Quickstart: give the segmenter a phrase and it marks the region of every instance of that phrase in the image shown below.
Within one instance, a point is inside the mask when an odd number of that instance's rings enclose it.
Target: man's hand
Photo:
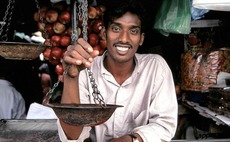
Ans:
[[[79,73],[82,70],[88,67],[90,67],[92,62],[93,62],[93,58],[94,58],[99,55],[99,51],[93,49],[90,44],[83,39],[84,38],[79,38],[76,43],[75,45],[69,45],[67,48],[67,50],[64,55],[62,62],[64,69],[65,69],[70,66],[71,66],[68,71],[68,75],[71,77],[76,77]]]
[[[130,136],[126,135],[124,136],[123,136],[119,138],[115,138],[110,140],[109,142],[132,142],[132,138]]]
[[[125,135],[119,138],[115,138],[110,140],[109,142],[133,142],[133,140],[129,135]],[[136,136],[139,142],[143,142],[143,141],[139,134],[135,133],[134,135]]]

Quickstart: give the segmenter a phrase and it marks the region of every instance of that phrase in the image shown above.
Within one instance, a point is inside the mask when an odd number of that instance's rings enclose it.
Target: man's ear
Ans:
[[[103,40],[106,40],[106,30],[104,26],[103,25],[102,29],[101,29],[99,34]]]
[[[143,33],[141,34],[141,38],[139,44],[141,47],[143,43],[145,38],[145,34]]]

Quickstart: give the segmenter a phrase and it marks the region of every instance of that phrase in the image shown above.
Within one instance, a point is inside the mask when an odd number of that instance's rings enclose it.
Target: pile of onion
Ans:
[[[71,24],[71,10],[70,5],[66,4],[67,3],[63,1],[56,3],[50,3],[49,5],[45,5],[41,6],[40,11],[40,15],[38,11],[34,13],[34,19],[37,23],[38,30],[42,32],[42,35],[45,40],[44,44],[52,47],[48,48],[43,52],[44,58],[46,60],[55,66],[55,71],[59,77],[63,74],[64,70],[62,65],[61,60],[67,47],[71,44],[71,35],[72,31]],[[88,28],[87,26],[88,33],[88,41],[95,50],[99,50],[101,56],[106,48],[106,41],[102,37],[101,30],[104,25],[103,19],[103,15],[106,9],[104,5],[100,5],[96,6],[88,6]],[[82,19],[83,18],[79,17],[78,26],[78,36],[82,38]]]

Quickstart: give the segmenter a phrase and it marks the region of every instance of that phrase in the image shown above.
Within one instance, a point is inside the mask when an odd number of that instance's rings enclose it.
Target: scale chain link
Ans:
[[[5,12],[5,14],[3,18],[3,22],[1,23],[0,32],[1,40],[4,41],[8,41],[8,34],[7,36],[9,29],[13,13],[14,6],[15,0],[9,0],[9,2],[7,6],[7,8]],[[2,36],[1,36],[3,31],[3,27],[5,26],[6,23],[6,30],[4,35]],[[8,13],[9,14],[8,21],[7,19]]]
[[[39,21],[40,20],[44,25],[45,23],[45,22],[41,14],[41,8],[40,8],[38,0],[35,0],[36,6],[38,10]],[[45,27],[44,29],[44,33],[45,39],[48,39],[49,38],[47,29]]]
[[[86,0],[78,0],[81,1],[79,5],[79,16],[82,16],[83,20],[83,24],[82,22],[83,28],[83,32],[82,30],[83,38],[86,40],[84,41],[88,41],[87,26],[88,22],[87,24],[88,18],[88,1]],[[92,70],[91,72],[90,68],[87,68],[88,73],[91,84],[91,86],[93,90],[92,95],[94,98],[94,100],[95,104],[99,103],[102,107],[106,106],[106,102],[105,104],[104,99],[100,92],[101,91],[99,91],[94,78],[93,75]],[[80,15],[81,14],[83,15]]]
[[[87,0],[82,0],[81,9],[82,13],[81,11],[83,20],[82,26],[83,24],[83,29],[82,34],[83,32],[83,38],[87,41],[88,41],[87,26],[88,22],[87,24],[88,18],[88,4]]]
[[[97,105],[98,102],[102,107],[103,105],[106,106],[106,102],[105,104],[104,99],[100,92],[101,91],[99,91],[94,78],[93,75],[92,71],[88,68],[87,69],[91,85],[93,90],[92,95],[94,97],[94,101]]]
[[[58,80],[53,86],[46,94],[43,100],[43,104],[45,104],[49,103],[49,101],[52,96],[52,94],[54,91],[58,86],[61,81],[64,77],[64,75],[66,75],[68,71],[71,66],[67,67],[67,69],[63,72],[62,76],[58,78]]]

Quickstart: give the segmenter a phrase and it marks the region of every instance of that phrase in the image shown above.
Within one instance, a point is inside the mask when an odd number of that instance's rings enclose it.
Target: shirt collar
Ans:
[[[134,56],[134,60],[136,64],[135,67],[133,74],[139,74],[140,70],[139,65],[140,67],[140,62],[138,58],[138,57],[139,56],[137,52]],[[106,74],[109,73],[105,68],[103,62],[108,53],[106,52],[108,51],[105,51],[102,56],[101,61],[100,59],[101,72],[102,74]]]

